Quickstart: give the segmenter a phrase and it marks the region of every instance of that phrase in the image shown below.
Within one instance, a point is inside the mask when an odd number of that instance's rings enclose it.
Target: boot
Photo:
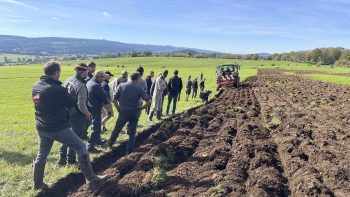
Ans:
[[[154,111],[151,111],[149,117],[149,121],[153,121],[152,120],[154,114]]]
[[[48,189],[48,185],[47,185],[44,183],[43,182],[45,168],[45,164],[39,164],[35,163],[33,164],[34,178],[34,189],[37,190],[39,189],[42,190]]]
[[[78,160],[79,166],[83,175],[84,175],[86,182],[89,186],[94,186],[99,185],[107,180],[107,176],[97,176],[94,172],[92,168],[90,160],[89,155],[84,155],[78,158]]]

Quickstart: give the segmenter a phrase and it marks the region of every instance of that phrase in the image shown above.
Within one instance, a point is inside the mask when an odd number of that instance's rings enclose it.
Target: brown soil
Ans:
[[[98,188],[89,188],[85,185],[77,184],[72,180],[68,183],[73,185],[62,189],[60,193],[47,191],[50,196],[60,195],[79,196],[350,196],[350,144],[350,110],[347,106],[350,96],[350,87],[334,85],[316,81],[298,76],[283,75],[283,71],[275,70],[260,70],[257,77],[252,77],[245,81],[240,88],[226,90],[219,98],[208,104],[166,121],[152,132],[138,147],[132,154],[115,159],[111,165],[103,170],[102,174],[109,175],[108,183]],[[169,160],[162,160],[166,165],[161,181],[154,179],[160,156]]]

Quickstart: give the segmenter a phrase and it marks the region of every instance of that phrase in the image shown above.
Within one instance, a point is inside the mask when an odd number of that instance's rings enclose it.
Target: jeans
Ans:
[[[197,89],[193,89],[193,91],[192,98],[196,98],[197,94]]]
[[[170,105],[173,99],[173,105],[172,114],[174,114],[176,109],[176,104],[178,96],[179,95],[170,95],[169,93],[168,97],[168,101],[166,113],[168,114],[169,113]]]
[[[96,109],[92,109],[92,125],[91,129],[92,131],[91,136],[89,140],[89,147],[93,147],[101,141],[101,136],[100,138],[101,132],[101,112],[102,108],[94,108]]]
[[[86,118],[81,112],[74,108],[73,108],[70,113],[70,121],[72,129],[77,136],[81,138],[81,136],[85,129],[86,123],[87,122]],[[60,154],[61,158],[64,158],[68,156],[68,161],[75,161],[76,159],[76,155],[75,151],[71,148],[64,144],[63,144],[60,150]]]
[[[44,132],[38,131],[39,143],[39,149],[38,154],[35,161],[36,164],[46,164],[46,161],[48,156],[50,152],[54,141],[57,141],[61,143],[66,145],[71,148],[77,153],[78,157],[88,154],[86,147],[86,146],[80,138],[75,134],[71,128],[67,128],[57,132]]]
[[[128,154],[128,153],[132,152],[135,146],[136,134],[136,130],[139,119],[140,114],[140,110],[129,110],[121,109],[119,113],[117,121],[114,129],[108,142],[108,146],[112,146],[114,144],[122,129],[128,122],[127,133],[129,136],[129,140],[128,140],[126,153]]]

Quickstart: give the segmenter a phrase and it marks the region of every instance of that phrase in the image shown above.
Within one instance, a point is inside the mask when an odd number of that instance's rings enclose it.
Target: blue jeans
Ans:
[[[54,141],[57,141],[61,143],[66,145],[71,148],[77,153],[78,157],[80,157],[83,155],[87,155],[88,153],[86,147],[86,146],[80,138],[75,134],[71,128],[67,128],[57,132],[44,132],[38,131],[39,143],[39,149],[38,154],[35,161],[36,164],[45,164],[48,156],[50,152]]]
[[[128,123],[127,132],[129,136],[129,140],[128,140],[126,153],[128,154],[128,153],[132,152],[135,146],[136,134],[136,130],[139,119],[140,114],[140,110],[125,110],[121,109],[119,112],[118,118],[114,129],[108,142],[108,146],[112,146],[115,142],[120,133],[120,132],[124,126]]]
[[[172,115],[173,114],[175,114],[176,107],[176,103],[177,101],[178,95],[170,95],[169,93],[168,97],[168,101],[166,113],[168,114],[169,112],[171,102],[173,101]]]
[[[92,125],[91,130],[92,130],[90,139],[89,140],[89,147],[93,147],[101,141],[101,114],[102,108],[94,108],[96,109],[92,109]]]
[[[70,112],[70,121],[72,129],[77,136],[81,138],[82,133],[85,131],[85,128],[87,120],[85,116],[79,111],[75,108],[72,108]],[[75,161],[76,159],[76,155],[75,151],[71,148],[64,144],[63,144],[60,150],[60,155],[63,159],[64,158],[68,156],[68,161]]]

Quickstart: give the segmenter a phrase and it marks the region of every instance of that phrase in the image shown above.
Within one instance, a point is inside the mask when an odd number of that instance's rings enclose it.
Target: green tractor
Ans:
[[[219,89],[226,87],[233,87],[238,88],[240,84],[240,79],[239,75],[240,65],[236,64],[220,64],[222,65],[218,65],[216,69],[217,88],[218,91]]]

